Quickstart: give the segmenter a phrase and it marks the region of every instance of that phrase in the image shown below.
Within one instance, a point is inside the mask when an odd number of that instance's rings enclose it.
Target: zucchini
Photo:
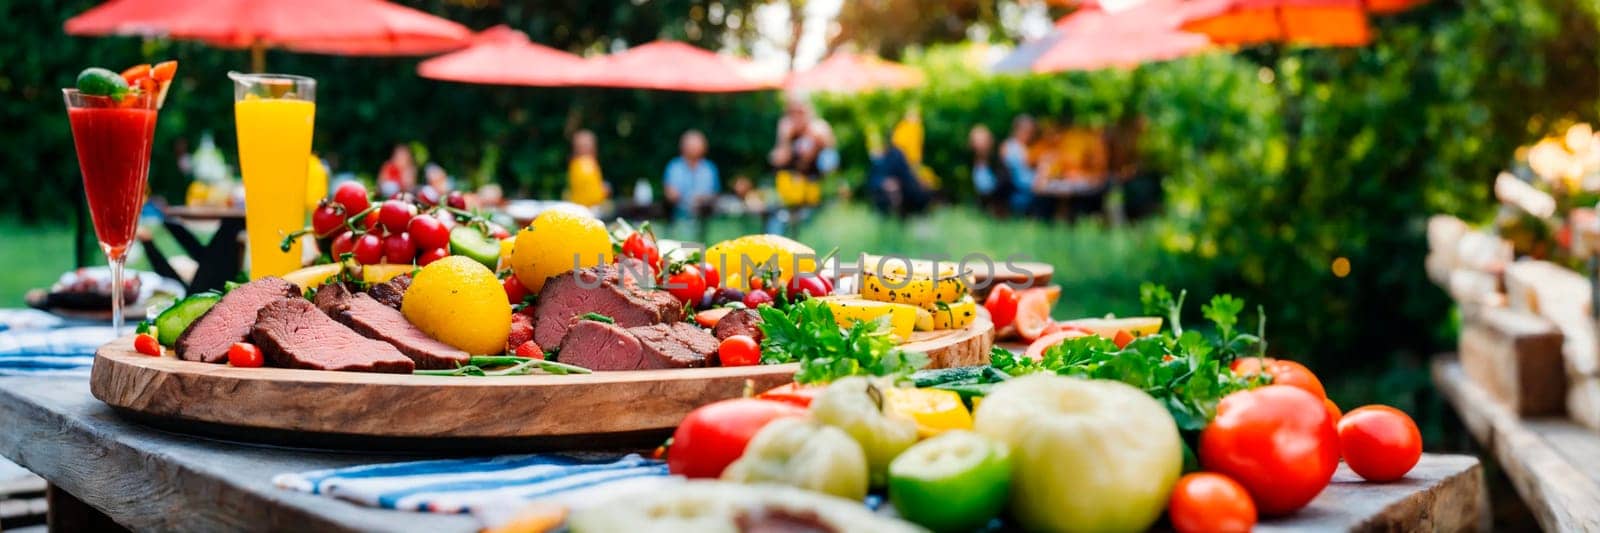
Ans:
[[[205,313],[221,299],[221,295],[214,292],[204,292],[197,294],[191,295],[175,303],[158,315],[154,322],[157,332],[159,344],[166,346],[172,346],[180,335],[196,320]]]
[[[982,379],[985,369],[992,368],[987,365],[979,365],[975,366],[959,367],[917,371],[909,377],[917,388],[924,388],[942,384],[960,382],[974,382]]]

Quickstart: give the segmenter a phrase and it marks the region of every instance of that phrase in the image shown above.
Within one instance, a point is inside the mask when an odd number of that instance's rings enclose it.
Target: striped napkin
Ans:
[[[88,377],[93,360],[93,354],[97,348],[114,338],[109,325],[89,325],[95,323],[66,320],[37,310],[27,309],[0,309],[0,376],[63,376]]]
[[[572,508],[580,508],[601,500],[653,490],[682,481],[680,477],[669,475],[665,463],[632,454],[623,456],[535,454],[479,458],[432,460],[349,467],[278,475],[272,481],[279,488],[339,498],[367,506],[398,510],[445,513],[501,514],[505,511],[518,509],[532,501],[550,502]]]

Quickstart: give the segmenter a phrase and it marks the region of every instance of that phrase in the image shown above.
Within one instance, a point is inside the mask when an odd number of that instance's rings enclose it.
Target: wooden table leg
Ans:
[[[60,532],[124,532],[128,530],[115,522],[103,513],[84,503],[72,495],[52,484],[47,487],[46,496],[49,506],[47,522],[49,531],[53,533]]]

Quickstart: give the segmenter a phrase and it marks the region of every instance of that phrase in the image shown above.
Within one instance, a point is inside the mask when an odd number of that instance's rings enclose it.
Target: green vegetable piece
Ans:
[[[997,442],[972,432],[959,430],[947,432],[912,446],[893,461],[889,469],[888,496],[899,516],[937,532],[967,532],[980,529],[998,516],[1007,501],[1010,482],[1011,462],[1006,448]]]
[[[613,318],[603,314],[595,312],[591,312],[578,316],[579,320],[586,320],[606,323],[609,324],[615,324],[615,320]]]
[[[220,295],[213,292],[205,292],[191,295],[173,304],[157,316],[153,324],[157,331],[157,339],[163,346],[173,346],[180,335],[221,299]]]
[[[470,225],[458,225],[449,232],[449,246],[451,254],[467,256],[494,271],[498,263],[500,251],[499,242]]]
[[[859,502],[867,495],[868,483],[866,458],[860,446],[840,429],[799,418],[782,418],[768,423],[751,439],[742,455],[723,472],[722,479],[742,483],[775,483],[823,493]]]
[[[110,97],[114,99],[121,99],[129,90],[129,85],[120,75],[107,69],[96,67],[92,67],[82,70],[76,80],[76,86],[80,93],[87,95]]]
[[[918,434],[915,422],[909,418],[887,415],[883,410],[883,395],[877,384],[865,377],[853,376],[836,380],[814,399],[810,407],[811,414],[820,423],[842,429],[860,445],[867,457],[873,485],[880,486],[885,482],[888,466],[893,459],[916,442]]]
[[[907,375],[926,365],[928,360],[925,354],[900,350],[897,342],[889,333],[886,320],[855,323],[847,330],[838,326],[827,303],[812,299],[797,303],[784,310],[769,306],[758,308],[762,318],[762,364],[801,362],[800,368],[795,377],[796,382],[802,384],[825,383],[842,377],[858,375],[895,377]]]

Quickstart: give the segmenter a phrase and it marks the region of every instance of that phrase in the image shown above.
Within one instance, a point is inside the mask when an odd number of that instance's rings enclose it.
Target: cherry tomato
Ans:
[[[255,345],[245,342],[238,342],[231,345],[227,353],[227,360],[228,364],[235,367],[252,368],[262,367],[264,364],[264,358],[262,352]]]
[[[522,343],[515,349],[514,356],[537,359],[541,360],[545,358],[543,350],[535,341],[530,340]]]
[[[331,257],[337,262],[345,254],[352,253],[355,241],[355,237],[353,233],[349,231],[344,231],[334,238],[330,246]]]
[[[988,311],[995,328],[999,329],[1011,324],[1017,315],[1018,305],[1018,296],[1014,289],[1008,284],[1001,283],[992,288],[984,302],[984,306]]]
[[[1229,367],[1239,376],[1247,376],[1259,373],[1265,368],[1267,374],[1271,376],[1274,384],[1288,385],[1301,388],[1321,398],[1326,398],[1325,388],[1320,381],[1307,367],[1294,361],[1259,357],[1243,357],[1235,360]]]
[[[704,278],[707,289],[718,289],[722,280],[719,272],[716,267],[707,262],[703,262],[698,266]]]
[[[754,309],[762,305],[770,305],[774,300],[773,296],[765,290],[753,289],[745,294],[743,299],[743,303],[747,308]]]
[[[521,282],[514,273],[503,280],[502,284],[510,304],[515,305],[524,302],[531,293]]]
[[[1256,507],[1245,488],[1227,476],[1211,472],[1197,472],[1184,475],[1175,485],[1169,502],[1168,513],[1174,529],[1179,533],[1244,533],[1250,531],[1257,521]]]
[[[381,262],[384,257],[385,246],[382,238],[373,233],[366,233],[356,239],[351,252],[357,262],[364,265],[377,264]]]
[[[1336,423],[1342,419],[1342,412],[1335,402],[1330,399],[1324,398],[1324,406],[1330,417]]]
[[[404,232],[388,235],[384,240],[384,259],[391,264],[413,264],[416,253],[416,248],[409,234]]]
[[[464,210],[468,209],[466,199],[463,193],[459,191],[450,191],[446,196],[446,205],[455,209]]]
[[[332,195],[332,200],[344,206],[344,212],[347,217],[356,215],[370,207],[369,193],[361,183],[353,181],[346,181],[339,184],[335,189]]]
[[[798,301],[810,297],[826,296],[831,292],[825,281],[819,276],[808,273],[800,273],[792,277],[788,283],[786,292],[791,301]]]
[[[749,366],[759,364],[761,352],[759,344],[751,337],[747,335],[732,335],[722,341],[719,347],[718,355],[722,366],[728,367],[741,366]]]
[[[814,399],[824,391],[827,386],[806,386],[791,382],[759,394],[757,398],[788,403],[804,408],[808,408]]]
[[[1245,487],[1261,513],[1268,516],[1284,515],[1304,507],[1328,485],[1338,465],[1340,456],[1338,432],[1319,398],[1301,388],[1285,385],[1268,385],[1259,388],[1231,393],[1219,402],[1215,419],[1201,432],[1199,458],[1203,469],[1227,475]]]
[[[175,60],[169,60],[154,65],[151,69],[150,76],[156,80],[165,82],[173,80],[179,63]]]
[[[367,233],[381,234],[384,233],[384,228],[381,227],[379,223],[380,217],[379,211],[375,210],[368,213],[363,219],[362,224]]]
[[[415,206],[399,200],[385,200],[379,210],[379,222],[390,232],[399,232],[405,230],[416,213]]]
[[[765,280],[758,276],[751,276],[747,285],[751,291],[761,290],[765,288]]]
[[[1051,305],[1047,295],[1041,291],[1027,291],[1020,296],[1017,304],[1016,315],[1013,322],[1020,336],[1025,340],[1031,342],[1042,336],[1045,329],[1051,325],[1053,321],[1050,316]]]
[[[162,352],[159,342],[155,336],[147,333],[139,333],[134,340],[134,347],[136,352],[141,354],[153,356],[160,356]]]
[[[720,401],[695,409],[680,424],[673,434],[673,444],[667,459],[670,473],[693,478],[717,478],[728,465],[742,455],[749,440],[767,423],[778,418],[806,416],[807,410],[788,403],[756,399],[742,398]]]
[[[424,266],[450,255],[447,249],[443,248],[434,248],[423,252],[418,256],[417,263],[418,266]]]
[[[438,205],[441,199],[441,194],[431,185],[425,185],[418,190],[416,197],[416,201],[426,207],[432,207]]]
[[[457,224],[457,222],[454,215],[445,211],[439,211],[434,214],[434,216],[443,226],[447,231],[453,229]]]
[[[1042,359],[1044,352],[1050,348],[1060,344],[1069,339],[1092,335],[1090,333],[1075,329],[1068,329],[1045,334],[1029,344],[1025,351],[1024,355],[1029,358],[1036,360]]]
[[[641,231],[635,231],[626,238],[622,247],[622,255],[643,261],[651,266],[653,271],[659,271],[661,267],[661,260],[659,250],[655,241],[652,237]]]
[[[418,248],[423,249],[443,248],[449,245],[449,231],[439,219],[431,216],[419,216],[413,218],[409,223],[406,229]]]
[[[333,235],[342,228],[345,221],[342,205],[331,201],[323,200],[312,214],[312,228],[316,236],[325,238]]]
[[[668,276],[664,287],[682,303],[699,302],[705,291],[705,281],[698,268],[692,265],[683,265],[682,270]]]
[[[1401,479],[1417,464],[1422,452],[1422,441],[1419,429],[1411,418],[1403,411],[1383,405],[1368,405],[1351,410],[1338,421],[1337,428],[1340,445],[1345,461],[1355,473],[1370,481],[1385,482]]]

